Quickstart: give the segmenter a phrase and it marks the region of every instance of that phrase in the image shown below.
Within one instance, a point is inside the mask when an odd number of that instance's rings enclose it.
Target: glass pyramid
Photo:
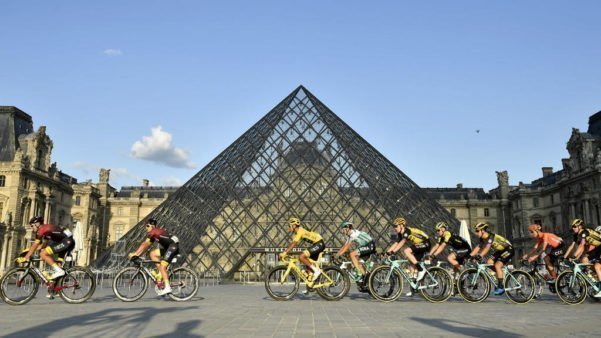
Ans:
[[[287,247],[293,237],[286,226],[290,217],[300,217],[304,227],[321,234],[328,248],[340,248],[345,240],[337,225],[345,219],[354,222],[356,228],[369,232],[381,248],[390,243],[391,221],[397,216],[406,217],[409,226],[422,228],[431,234],[435,222],[444,221],[453,228],[458,229],[458,221],[423,191],[410,179],[305,88],[300,86],[159,206],[148,216],[158,220],[160,226],[179,237],[181,248],[187,256],[187,262],[198,271],[218,271],[226,277],[233,277],[236,271],[261,271],[275,264],[277,253]],[[95,263],[96,267],[117,264],[111,257],[118,251],[122,254],[133,251],[145,236],[144,225],[140,223],[121,238],[119,247],[110,248]]]

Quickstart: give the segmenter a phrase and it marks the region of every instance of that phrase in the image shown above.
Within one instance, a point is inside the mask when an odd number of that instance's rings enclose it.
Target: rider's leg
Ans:
[[[503,273],[502,268],[504,264],[501,260],[496,260],[498,261],[494,262],[494,267],[496,272],[497,278],[498,288],[501,289],[503,288]],[[492,261],[492,259],[488,260],[491,261]]]
[[[460,265],[457,259],[457,257],[456,253],[452,252],[447,257],[448,262],[453,266],[453,269],[455,273],[458,273],[460,270]]]
[[[149,255],[151,260],[159,263],[155,264],[156,268],[157,271],[161,271],[160,268],[160,258],[161,256],[160,249],[157,249],[150,251]]]
[[[63,276],[65,273],[63,269],[55,262],[53,258],[54,252],[51,246],[47,246],[45,249],[41,250],[40,256],[43,261],[49,266],[53,269],[53,273],[49,277],[49,279],[54,279],[58,277]]]
[[[360,270],[362,275],[366,274],[365,269],[359,262],[358,253],[356,250],[354,250],[350,252],[351,261],[355,267],[355,268],[359,269],[359,272]]]
[[[545,256],[544,261],[548,270],[550,274],[552,279],[555,280],[557,277],[550,255],[546,255],[548,256]]]

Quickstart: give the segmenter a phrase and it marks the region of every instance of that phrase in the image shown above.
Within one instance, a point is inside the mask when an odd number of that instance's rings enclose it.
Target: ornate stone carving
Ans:
[[[497,177],[498,182],[499,186],[507,186],[509,185],[508,180],[508,173],[505,169],[505,171],[496,171]]]
[[[99,183],[108,183],[110,174],[110,169],[106,169],[102,168],[100,169],[99,178]]]

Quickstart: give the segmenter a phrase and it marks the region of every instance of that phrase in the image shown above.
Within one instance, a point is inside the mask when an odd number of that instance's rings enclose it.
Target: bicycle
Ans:
[[[367,261],[359,257],[359,262],[365,269],[366,272],[362,279],[359,272],[355,267],[352,261],[345,261],[333,262],[339,266],[339,268],[347,274],[348,274],[349,280],[356,283],[358,291],[370,293],[369,289],[366,284],[370,273],[373,268],[376,264],[377,260],[376,254],[371,254]]]
[[[555,281],[550,279],[549,280],[550,276],[545,276],[540,272],[539,267],[546,267],[546,263],[530,263],[523,260],[521,263],[522,268],[530,274],[533,278],[536,284],[534,300],[538,298],[542,295],[545,285],[548,285],[549,291],[554,294],[556,293],[555,285]],[[557,275],[558,275],[564,270],[562,262],[558,258],[553,264]]]
[[[601,286],[595,278],[584,271],[583,267],[592,266],[594,263],[567,263],[569,269],[559,274],[556,280],[555,285],[559,298],[566,304],[573,305],[582,303],[586,299],[587,294],[591,297],[598,292],[601,291]],[[593,297],[596,301],[598,299]]]
[[[41,258],[34,258],[27,262],[23,263],[23,267],[17,267],[10,270],[4,275],[0,281],[0,295],[5,302],[11,305],[22,305],[27,303],[33,299],[37,293],[41,284],[46,286],[51,299],[57,294],[66,302],[72,304],[78,304],[87,301],[94,293],[96,286],[96,281],[92,272],[87,268],[79,266],[73,266],[72,258],[69,253],[66,257],[71,258],[64,267],[65,275],[52,280],[33,263],[41,262]]]
[[[165,284],[152,274],[150,266],[159,264],[159,261],[150,260],[146,260],[136,256],[129,261],[132,266],[126,267],[117,273],[113,281],[113,292],[119,299],[125,302],[132,302],[138,300],[144,296],[147,291],[149,284],[149,280],[153,282],[157,290]],[[189,268],[183,267],[172,268],[175,263],[183,263],[184,258],[181,254],[177,254],[172,260],[170,264],[167,268],[172,293],[167,294],[173,301],[186,301],[195,296],[199,288],[199,278],[195,272]]]
[[[375,299],[385,302],[391,302],[397,300],[402,293],[404,280],[408,283],[412,289],[418,290],[425,299],[431,302],[442,302],[451,297],[453,288],[452,276],[443,268],[436,266],[428,267],[423,279],[419,282],[410,276],[408,271],[403,267],[410,261],[406,259],[401,259],[393,260],[390,256],[383,260],[384,265],[380,265],[374,269],[369,276],[368,285],[370,292]]]
[[[461,272],[458,278],[458,290],[461,297],[465,300],[471,303],[477,303],[481,302],[490,296],[493,285],[496,285],[496,275],[493,269],[494,264],[488,264],[474,263],[467,263],[468,268]],[[526,271],[514,269],[510,270],[507,266],[503,266],[503,285],[507,298],[511,301],[519,304],[526,303],[533,299],[535,294],[535,282],[531,275]]]
[[[336,266],[321,266],[322,254],[321,252],[317,260],[318,261],[322,272],[314,283],[309,275],[305,274],[299,267],[300,262],[298,258],[288,257],[281,260],[284,264],[275,267],[268,272],[265,279],[265,287],[268,294],[274,299],[279,301],[292,299],[298,291],[301,281],[304,282],[309,289],[313,289],[324,299],[330,301],[342,299],[349,291],[350,287],[350,281],[349,276]],[[313,260],[309,258],[309,261],[313,264],[319,264]]]

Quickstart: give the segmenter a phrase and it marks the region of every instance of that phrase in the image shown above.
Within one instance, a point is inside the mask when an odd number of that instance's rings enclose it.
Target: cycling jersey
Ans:
[[[562,244],[563,240],[563,239],[556,235],[552,233],[547,233],[539,232],[539,233],[536,244],[535,244],[534,248],[537,248],[545,242],[550,246],[553,248],[557,248],[558,247]]]
[[[170,245],[179,243],[179,239],[175,236],[170,235],[166,230],[158,228],[154,228],[148,233],[147,240],[149,243],[158,242],[161,249],[169,247]]]
[[[453,249],[458,250],[468,249],[469,251],[471,248],[469,244],[468,244],[466,240],[459,236],[455,235],[449,231],[445,231],[443,235],[438,238],[437,244],[441,244],[444,243],[451,246]]]
[[[294,237],[293,241],[298,243],[299,241],[303,240],[308,242],[312,244],[322,241],[322,237],[318,234],[315,232],[308,231],[301,227],[299,227]]]
[[[425,243],[423,242],[428,242],[429,244],[429,238],[427,234],[420,230],[416,228],[414,228],[406,227],[404,231],[404,232],[398,234],[398,238],[397,242],[401,242],[404,238],[410,242],[415,245]]]
[[[596,247],[601,245],[601,235],[597,232],[594,230],[589,228],[585,228],[576,234],[574,234],[574,241],[576,244],[580,244],[581,239],[585,239],[587,245],[591,245]]]
[[[350,232],[349,236],[347,236],[347,240],[346,243],[352,243],[356,245],[357,246],[364,246],[373,241],[372,237],[368,234],[364,232],[355,229],[351,229]]]
[[[65,230],[61,227],[50,224],[42,224],[39,228],[36,234],[36,243],[40,243],[43,240],[47,240],[55,242],[60,242],[65,239],[73,236],[69,230]]]
[[[482,237],[480,239],[480,245],[483,247],[490,244],[491,245],[491,249],[494,251],[500,252],[512,249],[512,245],[508,240],[501,236],[497,234],[491,233],[488,234],[490,235],[486,238]]]

